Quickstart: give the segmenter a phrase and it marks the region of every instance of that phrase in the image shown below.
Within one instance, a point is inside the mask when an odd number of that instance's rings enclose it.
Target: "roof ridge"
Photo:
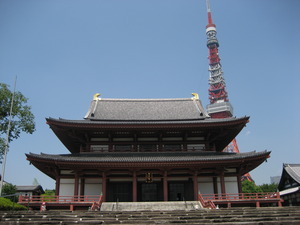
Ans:
[[[134,99],[126,98],[102,98],[98,100],[101,101],[138,101],[136,102],[141,101],[191,101],[194,99],[190,98],[144,98],[138,99],[132,98]]]

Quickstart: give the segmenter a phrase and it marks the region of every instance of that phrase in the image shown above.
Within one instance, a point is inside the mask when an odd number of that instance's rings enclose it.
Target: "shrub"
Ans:
[[[9,199],[0,197],[0,210],[7,210],[5,211],[12,210],[27,210],[27,207],[24,206],[13,202],[10,200]]]
[[[50,190],[46,189],[45,192],[45,194],[43,194],[42,193],[41,198],[42,196],[45,202],[56,201],[55,196],[55,190]]]

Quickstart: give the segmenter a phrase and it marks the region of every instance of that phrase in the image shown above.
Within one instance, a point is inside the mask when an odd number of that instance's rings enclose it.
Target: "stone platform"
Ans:
[[[236,208],[192,210],[190,211],[183,210],[161,211],[97,211],[73,211],[51,210],[43,212],[37,211],[0,211],[0,225],[26,225],[41,224],[48,225],[53,224],[62,225],[85,224],[83,225],[98,224],[125,224],[129,225],[156,224],[171,224],[210,225],[214,224],[223,225],[300,225],[300,207],[265,207],[255,208],[251,208]]]

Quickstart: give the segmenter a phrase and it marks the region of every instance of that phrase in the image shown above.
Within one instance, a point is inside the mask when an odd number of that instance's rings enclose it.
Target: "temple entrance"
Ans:
[[[184,201],[184,200],[188,201],[192,201],[194,200],[193,193],[193,183],[191,182],[169,182],[168,187],[168,200],[171,201]]]
[[[162,184],[158,182],[154,182],[156,183],[138,183],[138,201],[144,202],[149,201],[163,201],[163,195]]]
[[[110,202],[131,202],[132,200],[132,183],[130,182],[108,182],[107,185],[107,201]]]

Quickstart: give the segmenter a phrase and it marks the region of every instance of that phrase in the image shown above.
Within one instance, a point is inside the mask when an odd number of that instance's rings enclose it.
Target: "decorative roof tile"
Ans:
[[[184,98],[180,99],[97,99],[92,101],[89,109],[84,119],[90,120],[111,121],[151,121],[156,120],[154,121],[164,120],[162,121],[171,120],[192,120],[203,119],[209,117],[207,113],[203,107],[200,100],[195,98]]]
[[[284,164],[284,169],[296,182],[300,184],[300,164]]]

